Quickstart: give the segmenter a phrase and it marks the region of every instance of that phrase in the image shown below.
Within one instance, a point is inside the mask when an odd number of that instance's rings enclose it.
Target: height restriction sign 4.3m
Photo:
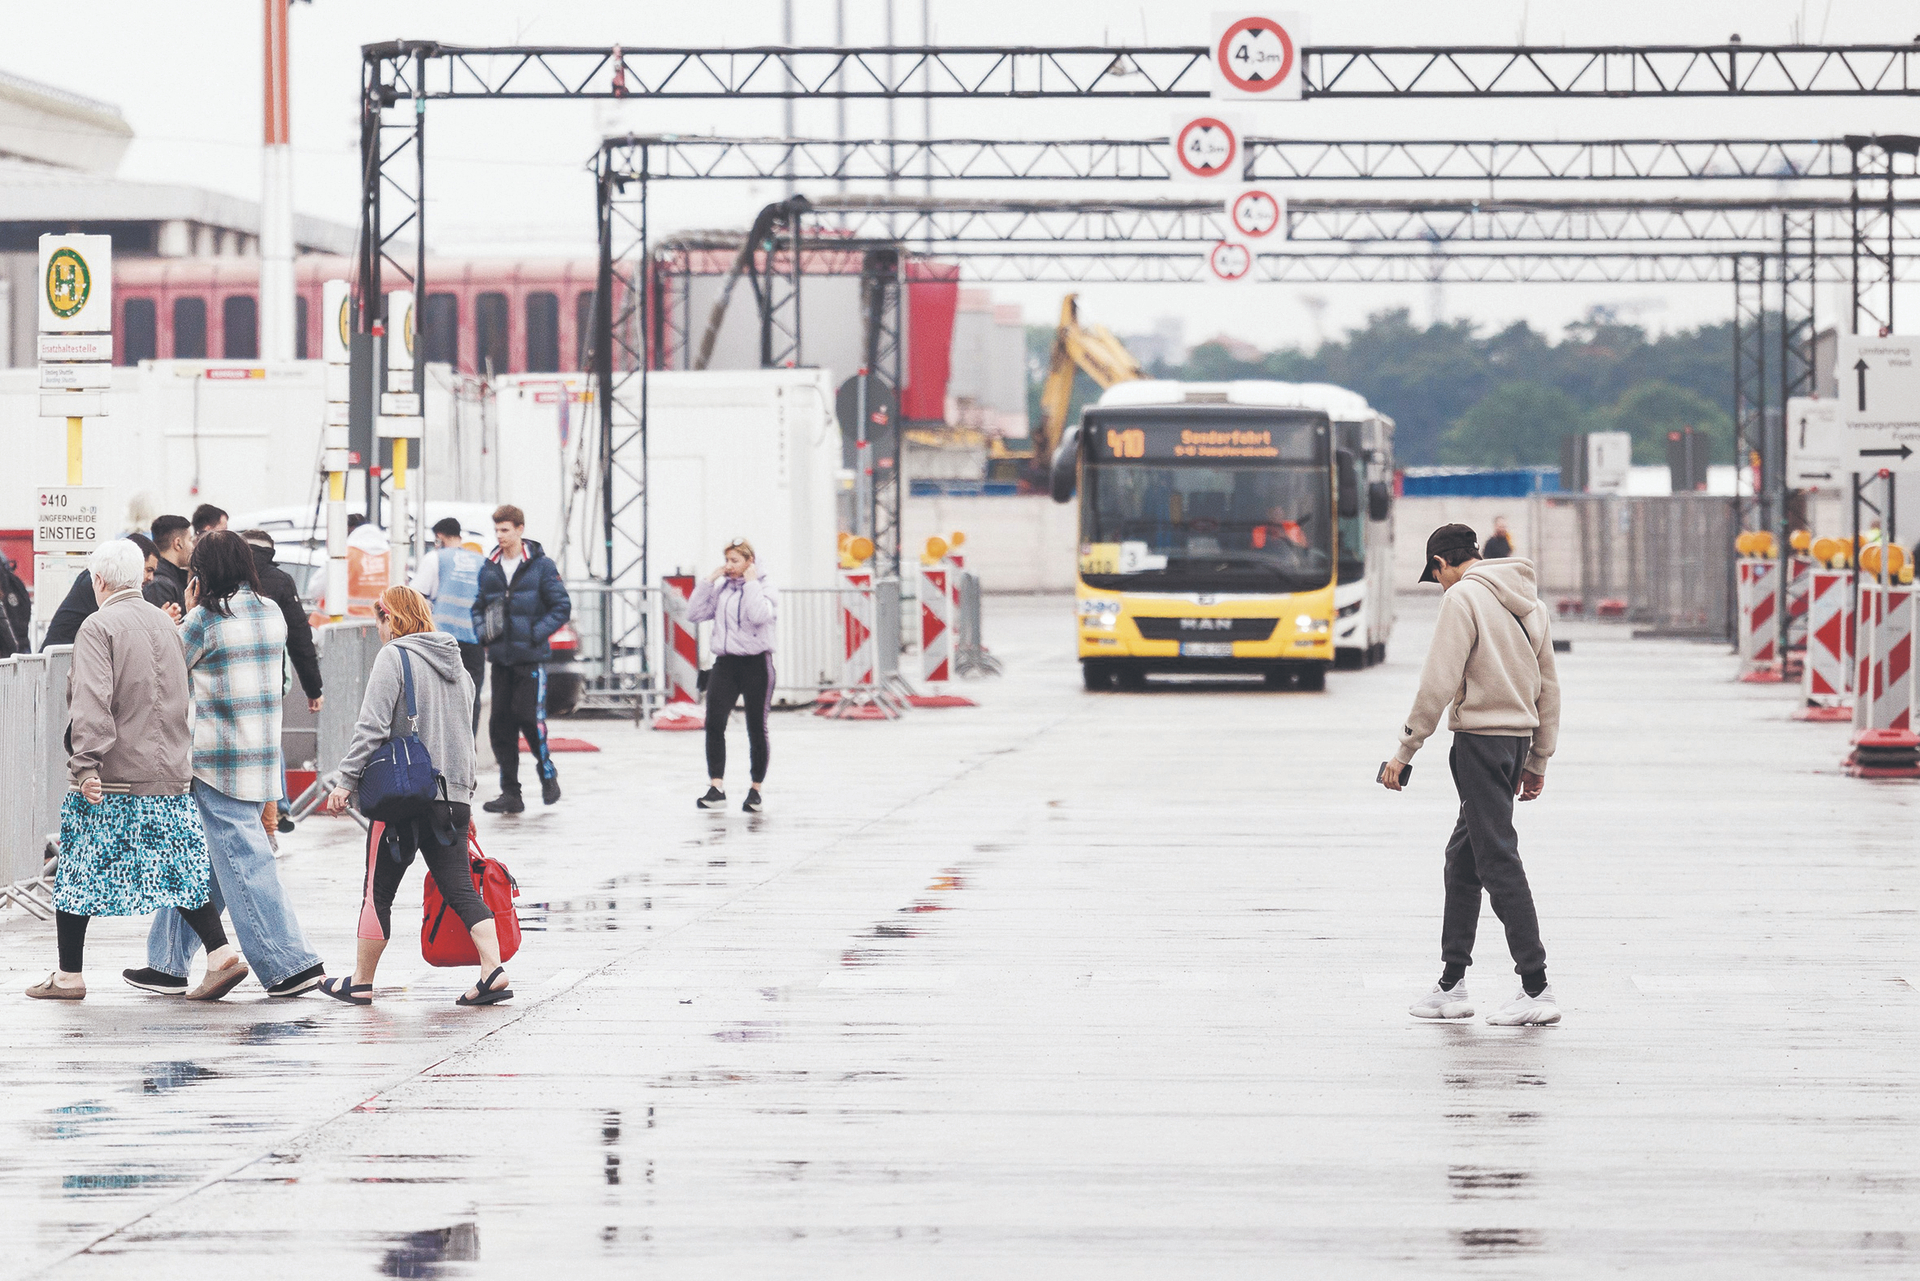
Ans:
[[[1262,101],[1295,100],[1302,98],[1305,25],[1298,14],[1281,12],[1214,11],[1212,26],[1213,98]]]
[[[1218,187],[1241,182],[1243,163],[1240,121],[1236,118],[1215,114],[1176,115],[1171,122],[1170,135],[1173,154],[1170,176],[1177,181],[1207,183]]]
[[[1271,234],[1282,225],[1285,214],[1285,200],[1276,194],[1260,188],[1247,188],[1236,193],[1226,201],[1226,211],[1233,234],[1250,239],[1261,239]]]

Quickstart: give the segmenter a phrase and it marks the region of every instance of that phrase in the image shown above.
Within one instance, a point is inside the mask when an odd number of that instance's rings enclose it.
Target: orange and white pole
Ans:
[[[290,130],[288,25],[290,0],[264,0],[264,70],[262,202],[259,241],[260,274],[259,295],[259,355],[265,362],[292,361],[296,356],[292,178]]]

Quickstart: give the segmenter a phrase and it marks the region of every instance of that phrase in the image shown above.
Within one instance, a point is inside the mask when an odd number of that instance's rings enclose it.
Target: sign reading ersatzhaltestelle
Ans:
[[[39,329],[42,333],[106,333],[112,331],[111,237],[107,235],[73,234],[49,234],[40,236],[37,285]]]
[[[107,492],[105,487],[58,486],[37,488],[33,545],[34,552],[88,553],[99,547],[105,539],[103,518]]]
[[[1212,18],[1210,46],[1213,66],[1212,98],[1219,99],[1274,101],[1301,99],[1304,80],[1305,23],[1299,14],[1287,12],[1214,11]]]
[[[1841,409],[1841,461],[1849,472],[1920,468],[1913,460],[1920,452],[1920,338],[1905,336],[1874,337],[1848,336],[1840,338],[1836,371]]]

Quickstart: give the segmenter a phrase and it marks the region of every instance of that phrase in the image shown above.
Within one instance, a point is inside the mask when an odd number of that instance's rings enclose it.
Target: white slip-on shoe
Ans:
[[[1490,1025],[1504,1026],[1552,1025],[1559,1022],[1562,1016],[1553,990],[1549,984],[1538,996],[1528,996],[1523,988],[1513,1001],[1488,1016],[1487,1021]]]
[[[1457,1020],[1471,1018],[1475,1011],[1463,979],[1451,989],[1446,989],[1436,984],[1432,990],[1414,1003],[1408,1011],[1412,1016],[1425,1019]]]

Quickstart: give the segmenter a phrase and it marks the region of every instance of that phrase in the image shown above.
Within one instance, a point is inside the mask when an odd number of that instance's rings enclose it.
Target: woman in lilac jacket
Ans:
[[[744,696],[750,747],[751,785],[743,804],[745,813],[762,811],[762,790],[770,756],[767,726],[775,680],[773,653],[778,595],[759,568],[751,544],[742,537],[726,545],[724,564],[695,587],[687,614],[692,623],[711,621],[710,646],[714,659],[708,678],[705,729],[710,788],[696,803],[700,809],[724,809],[725,733],[734,704]]]

